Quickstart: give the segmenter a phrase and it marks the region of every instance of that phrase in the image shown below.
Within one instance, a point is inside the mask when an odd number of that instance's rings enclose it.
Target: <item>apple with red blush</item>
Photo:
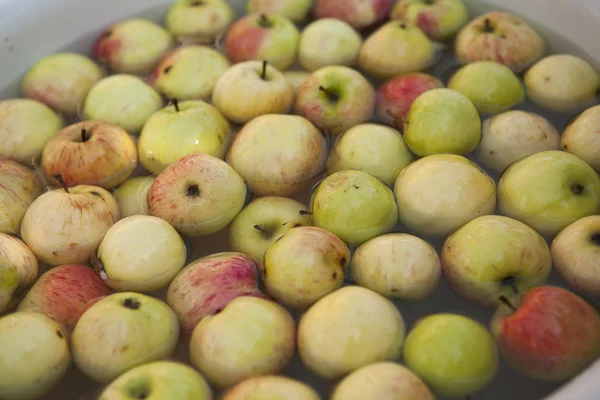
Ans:
[[[393,0],[348,0],[344,1],[334,0],[317,0],[312,11],[317,18],[335,18],[343,21],[358,29],[368,28],[384,20],[388,15],[392,7]]]

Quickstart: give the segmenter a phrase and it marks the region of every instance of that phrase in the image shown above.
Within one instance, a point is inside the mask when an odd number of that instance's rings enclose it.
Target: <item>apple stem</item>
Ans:
[[[267,60],[264,60],[263,63],[262,68],[262,72],[261,76],[262,80],[266,80],[266,76],[267,64],[268,64]]]
[[[171,100],[173,101],[172,102],[174,107],[177,113],[178,112],[180,111],[179,107],[179,103],[177,99],[175,98]]]
[[[82,129],[81,132],[81,136],[82,142],[86,142],[88,140],[87,135],[87,131],[86,129]]]
[[[259,21],[259,26],[263,28],[269,28],[272,26],[271,22],[265,14],[260,14]]]
[[[56,176],[55,174],[55,179],[58,181],[65,191],[65,192],[70,193],[68,189],[68,187],[65,182],[61,175],[62,174],[57,174]]]
[[[330,102],[337,102],[339,99],[338,95],[322,86],[319,86],[319,90],[326,94]]]
[[[255,227],[253,228],[263,233],[266,233],[267,231],[262,226],[257,224],[257,225],[252,226]]]
[[[313,214],[309,211],[305,210],[300,210],[299,213],[301,215],[311,215]]]
[[[499,299],[500,303],[501,302],[508,307],[513,311],[516,312],[517,310],[515,306],[504,296],[500,296]]]
[[[489,18],[485,18],[484,23],[484,28],[485,32],[492,33],[494,29],[492,25],[491,21]]]

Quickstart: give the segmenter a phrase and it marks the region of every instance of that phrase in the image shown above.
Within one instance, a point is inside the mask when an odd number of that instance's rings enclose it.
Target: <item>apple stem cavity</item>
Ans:
[[[261,28],[267,29],[272,27],[272,23],[265,14],[260,14],[258,23]]]
[[[261,78],[262,80],[266,80],[266,76],[267,66],[268,63],[267,60],[264,60],[262,65],[262,69]]]
[[[68,189],[68,187],[65,182],[61,175],[62,174],[59,174],[55,175],[55,178],[59,183],[65,191],[66,193],[70,193]]]
[[[192,7],[195,7],[204,5],[204,1],[202,0],[195,0],[190,3],[191,8]]]
[[[427,5],[429,5],[430,6],[435,4],[435,0],[424,0],[424,4]]]
[[[577,184],[575,185],[573,185],[572,188],[571,188],[574,194],[578,195],[582,194],[585,188],[584,186]]]
[[[494,30],[494,28],[490,19],[489,18],[485,18],[484,23],[484,32],[487,33],[492,33]]]
[[[198,185],[196,184],[189,184],[187,188],[187,196],[192,197],[198,197],[200,194],[200,190]]]
[[[515,295],[518,294],[518,290],[516,286],[516,280],[514,277],[510,276],[505,278],[501,282],[503,286],[507,286],[511,287]]]
[[[591,238],[591,242],[596,245],[599,246],[600,246],[600,232],[599,232],[592,234]]]
[[[86,142],[89,138],[87,135],[87,131],[86,129],[82,129],[81,132],[81,138],[82,142]]]
[[[508,307],[514,312],[518,311],[517,310],[517,308],[504,296],[500,296],[499,299],[499,301]]]
[[[141,305],[140,302],[135,300],[131,298],[128,298],[124,300],[122,304],[125,308],[128,308],[133,310],[137,310],[139,309]]]
[[[322,86],[319,86],[319,91],[325,93],[328,99],[331,103],[336,103],[339,101],[339,97],[338,94]]]
[[[312,213],[310,211],[306,210],[300,210],[299,213],[301,215],[312,215]]]
[[[407,25],[403,22],[399,24],[399,27],[404,30],[405,29],[407,28]]]

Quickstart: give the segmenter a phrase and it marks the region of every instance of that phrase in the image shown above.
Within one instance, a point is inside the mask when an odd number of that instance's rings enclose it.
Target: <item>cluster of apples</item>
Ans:
[[[434,394],[453,398],[473,394],[492,381],[498,369],[499,351],[521,373],[539,380],[563,381],[577,374],[600,354],[600,314],[583,296],[600,297],[600,106],[595,105],[600,76],[585,60],[566,54],[546,56],[545,41],[523,19],[497,10],[472,19],[462,0],[316,0],[249,0],[248,14],[238,20],[225,0],[177,0],[168,11],[164,27],[140,17],[116,23],[98,37],[91,57],[63,52],[45,57],[29,70],[22,81],[22,98],[0,101],[0,313],[0,398],[17,399],[44,397],[59,381],[72,363],[90,378],[107,385],[99,399],[212,399],[212,384],[226,400],[275,399],[319,400],[319,395],[306,384],[279,374],[296,352],[307,367],[323,379],[338,380],[332,400],[434,399]],[[415,302],[433,293],[442,277],[460,298],[495,311],[489,329],[464,315],[441,313],[423,317],[407,334],[403,317],[391,299]],[[460,67],[446,83],[422,71],[436,63],[440,43],[452,39]],[[190,261],[189,237],[203,247],[203,238],[228,228],[231,251]],[[561,134],[543,116],[515,109],[527,98],[553,113],[573,113],[584,109]],[[170,360],[181,335],[188,336],[191,367]],[[546,284],[553,264],[577,293]],[[292,198],[324,176],[313,189],[308,206]],[[427,240],[444,239],[440,255]],[[384,79],[376,90],[366,77]],[[165,302],[155,296],[162,288],[167,290]],[[297,60],[305,71],[288,70]]]

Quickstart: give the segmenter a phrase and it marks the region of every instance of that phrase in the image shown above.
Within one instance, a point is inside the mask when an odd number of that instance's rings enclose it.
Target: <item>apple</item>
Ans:
[[[84,185],[80,185],[71,188],[57,189],[46,192],[36,199],[27,210],[21,224],[21,235],[24,241],[40,261],[54,266],[58,265],[80,263],[86,262],[96,250],[105,234],[108,230],[119,218],[118,206],[111,193],[99,187]]]
[[[21,92],[23,97],[35,99],[47,105],[57,111],[69,115],[76,115],[88,92],[97,82],[105,76],[106,71],[99,66],[93,61],[87,57],[76,53],[56,53],[43,58],[28,70],[21,84]]]
[[[42,194],[43,187],[37,177],[35,171],[22,165],[10,160],[0,158],[0,233],[17,234],[20,229],[21,222],[26,211],[36,198]]]
[[[0,141],[2,145],[0,149],[0,157],[19,162],[31,166],[41,155],[45,144],[63,128],[63,119],[51,109],[42,103],[29,99],[7,99],[0,102]]]
[[[401,134],[397,130],[381,125],[368,123],[354,126],[338,137],[334,144],[329,156],[327,167],[328,175],[343,170],[358,170],[368,173],[381,180],[388,186],[392,186],[402,169],[413,161],[414,157],[408,149]]]
[[[456,314],[433,314],[417,321],[408,335],[404,344],[403,357],[407,367],[419,376],[437,395],[449,397],[462,397],[467,396],[481,389],[491,382],[497,373],[499,362],[498,352],[493,338],[484,326],[469,318]]]
[[[313,12],[316,18],[335,18],[346,22],[357,29],[361,29],[370,27],[384,20],[388,15],[392,7],[392,0],[348,0],[341,3],[337,0],[317,0],[313,8]]]
[[[473,219],[484,215],[493,214],[496,208],[496,186],[494,180],[472,162],[465,157],[449,154],[441,154],[425,157],[411,164],[401,172],[395,184],[394,192],[398,204],[400,222],[410,229],[421,235],[440,237],[446,236]]]
[[[229,123],[216,107],[201,100],[190,100],[180,103],[176,101],[172,106],[168,106],[153,114],[144,125],[138,141],[138,149],[140,161],[144,168],[152,173],[160,173],[169,165],[190,154],[202,153],[211,155],[223,159],[231,141],[232,129]]]
[[[502,354],[512,367],[527,377],[545,381],[565,381],[575,376],[596,358],[600,353],[600,316],[594,307],[575,294],[565,289],[551,286],[542,286],[530,290],[518,299],[511,301],[505,300],[505,304],[498,309],[491,322],[491,329],[495,336]]]
[[[404,400],[434,400],[433,394],[420,378],[407,368],[394,362],[384,361],[367,365],[356,370],[348,375],[338,384],[333,393],[330,400],[376,400],[400,398]]]
[[[184,241],[177,231],[172,226],[162,219],[147,215],[135,215],[123,219],[115,223],[106,233],[92,262],[106,284],[112,288],[121,291],[151,292],[166,287],[183,268],[187,257],[187,251]]]
[[[142,75],[149,74],[162,57],[169,51],[174,44],[173,39],[168,31],[153,21],[143,18],[135,18],[117,22],[105,30],[96,41],[93,48],[93,57],[117,73]]]
[[[26,291],[36,279],[38,274],[38,263],[34,254],[22,241],[17,238],[0,232],[0,313],[11,311],[14,306],[20,300],[20,295]]]
[[[280,15],[289,19],[295,23],[301,23],[305,21],[309,15],[312,7],[312,0],[249,0],[247,3],[247,10],[248,14],[255,13],[271,14]]]
[[[390,21],[371,34],[365,41],[360,51],[359,60],[360,67],[368,74],[377,78],[389,79],[402,74],[419,71],[433,64],[436,52],[432,41],[415,25],[406,22]]]
[[[370,82],[366,80],[360,72],[345,66],[328,66],[315,71],[298,89],[293,113],[303,116],[328,134],[337,135],[356,125],[369,121],[373,117],[375,102],[375,92]]]
[[[355,247],[372,238],[391,231],[398,224],[398,208],[392,191],[380,180],[364,172],[355,170],[346,170],[337,172],[325,178],[314,192],[311,199],[310,209],[314,225],[331,231],[350,246]]]
[[[477,61],[464,66],[455,73],[450,79],[448,83],[448,88],[459,91],[472,101],[479,112],[483,114],[496,114],[513,108],[521,104],[525,100],[524,90],[520,80],[511,69],[502,64],[492,61]]]
[[[96,302],[112,293],[111,288],[106,285],[93,269],[85,265],[75,264],[69,264],[56,267],[49,270],[38,279],[18,306],[18,312],[35,312],[43,314],[61,324],[68,332],[72,332],[82,314]]]
[[[229,243],[233,251],[246,253],[259,261],[267,249],[287,232],[293,228],[301,226],[311,226],[312,222],[306,207],[301,203],[289,198],[273,196],[268,196],[252,200],[236,217],[230,225],[229,236]]]
[[[321,397],[309,386],[299,381],[287,377],[274,375],[264,375],[247,379],[234,386],[224,394],[221,400],[244,400],[257,398],[261,399],[266,398],[273,399],[314,400],[321,400]]]
[[[415,24],[433,40],[443,41],[448,39],[453,35],[464,25],[469,21],[469,11],[462,0],[400,0],[394,6],[389,16],[393,20],[407,21]]]
[[[283,73],[284,77],[288,80],[294,89],[296,93],[298,89],[311,74],[309,72],[305,71],[286,71],[284,72]]]
[[[600,260],[600,215],[595,215],[582,218],[564,228],[554,239],[551,244],[552,258],[555,268],[570,285],[578,291],[588,295],[596,297],[600,295],[600,265],[597,260]]]
[[[73,124],[65,128],[57,135],[48,141],[42,153],[42,165],[45,175],[52,183],[56,183],[55,176],[60,175],[67,186],[88,185],[100,186],[106,189],[112,189],[127,179],[133,172],[137,165],[138,157],[136,143],[122,127],[111,123],[97,120],[91,120]]]
[[[600,76],[593,66],[586,61],[576,56],[565,54],[558,54],[543,58],[534,64],[525,74],[524,81],[529,99],[541,107],[554,111],[563,112],[571,112],[586,108],[596,103],[597,92],[600,88]]]
[[[0,372],[0,397],[4,399],[26,399],[43,398],[64,376],[71,363],[71,358],[66,331],[57,323],[45,316],[40,314],[27,312],[16,312],[0,318]]]
[[[193,237],[209,235],[219,231],[230,223],[246,204],[247,187],[243,179],[235,170],[222,160],[206,154],[199,153],[186,156],[172,164],[159,174],[151,186],[148,193],[148,202],[150,214],[166,220],[184,235]]]
[[[529,225],[545,236],[553,236],[570,224],[583,217],[600,213],[600,177],[592,168],[579,158],[566,152],[552,150],[534,154],[511,165],[502,176],[498,185],[498,204],[500,213],[519,220]]]
[[[291,66],[296,60],[300,34],[293,22],[282,16],[273,14],[269,15],[256,13],[244,16],[232,24],[227,33],[224,40],[224,47],[227,54],[233,63],[253,60],[266,61],[279,70],[284,70]]]
[[[425,92],[417,98],[412,104],[404,124],[404,139],[410,150],[417,155],[423,157],[430,155],[446,153],[461,155],[466,155],[476,148],[481,138],[481,121],[475,105],[464,95],[456,90],[443,88],[437,88]]]
[[[290,82],[275,68],[265,62],[253,61],[246,61],[229,68],[217,81],[213,91],[212,102],[230,121],[240,124],[245,123],[256,117],[267,114],[286,114],[291,110],[294,100],[294,89]]]
[[[307,26],[301,33],[299,45],[299,62],[307,70],[314,71],[326,66],[334,65],[353,66],[357,63],[360,49],[362,45],[362,38],[358,32],[345,22],[334,18],[325,18],[316,20]]]
[[[165,21],[166,26],[169,32],[181,42],[192,43],[212,43],[221,34],[226,31],[227,27],[233,22],[235,16],[234,12],[229,4],[227,0],[176,0],[169,9]]]
[[[489,215],[476,218],[463,226],[447,238],[443,246],[441,254],[442,270],[448,286],[460,297],[475,304],[490,308],[498,308],[498,299],[502,296],[509,298],[536,286],[545,284],[551,272],[552,260],[549,247],[545,239],[537,232],[526,224],[505,216]]]
[[[205,317],[200,321],[194,330],[190,342],[190,356],[192,364],[202,372],[214,384],[221,389],[231,386],[251,377],[278,373],[292,358],[295,348],[295,322],[291,315],[281,306],[269,300],[248,296],[235,298],[219,314]]]
[[[71,336],[73,358],[77,367],[88,377],[98,382],[108,383],[130,369],[148,362],[160,360],[169,357],[173,354],[179,338],[179,327],[176,316],[170,308],[160,300],[137,293],[123,292],[110,295],[95,303],[81,316]]]
[[[296,193],[315,177],[324,170],[327,157],[327,146],[324,136],[306,119],[299,116],[269,114],[255,118],[247,124],[243,128],[237,135],[227,155],[227,161],[250,185],[255,196],[290,196]]]
[[[298,352],[305,366],[322,378],[331,380],[336,379],[358,368],[379,361],[399,359],[405,335],[405,327],[403,319],[397,308],[391,301],[368,289],[356,286],[346,286],[322,298],[316,303],[301,317],[298,328]]]
[[[399,129],[403,129],[410,107],[416,98],[426,91],[437,88],[443,88],[444,84],[436,78],[428,74],[422,73],[409,73],[391,79],[382,84],[377,90],[376,105],[375,111],[378,120],[382,123],[393,126]]]
[[[600,105],[588,109],[581,114],[571,123],[565,129],[562,136],[560,145],[563,150],[575,155],[587,163],[600,173],[600,135],[597,134],[600,129]]]
[[[344,279],[345,270],[350,259],[350,251],[344,242],[332,233],[321,228],[304,226],[291,229],[266,250],[262,259],[262,272],[263,282],[267,292],[272,298],[281,303],[297,309],[306,309],[321,298],[342,286]]]
[[[355,251],[350,265],[352,276],[358,285],[368,288],[384,296],[411,301],[415,301],[423,299],[432,293],[438,285],[441,273],[440,260],[436,251],[431,245],[421,238],[405,233],[394,233],[380,236],[372,239],[363,244]]]
[[[124,218],[134,215],[148,215],[148,193],[151,186],[157,177],[154,176],[139,176],[137,177],[129,178],[120,185],[114,191],[121,217]]]
[[[103,79],[96,84],[90,91],[83,105],[83,117],[88,120],[101,120],[121,126],[131,134],[137,134],[151,115],[163,106],[162,98],[155,90],[141,79],[132,75],[118,74]]]
[[[207,46],[191,45],[178,48],[164,57],[154,70],[150,79],[152,86],[161,93],[171,99],[175,98],[181,101],[198,99],[205,100],[209,99],[217,80],[230,66],[229,60],[216,50]]]
[[[245,254],[234,252],[225,252],[203,257],[190,263],[174,278],[169,286],[167,294],[167,302],[174,311],[180,322],[182,333],[190,335],[200,320],[207,316],[215,314],[221,311],[234,299],[241,296],[265,297],[258,287],[258,276],[259,264],[255,259]]]
[[[463,64],[478,61],[495,61],[505,65],[516,73],[522,72],[542,57],[546,51],[546,45],[541,36],[524,20],[512,14],[501,11],[491,11],[475,18],[460,30],[456,38],[455,45],[456,56]]]
[[[559,150],[560,135],[554,126],[545,118],[534,113],[517,110],[511,110],[486,119],[483,123],[481,140],[473,154],[476,160],[491,172],[502,173],[515,162],[536,153],[549,150]]]

